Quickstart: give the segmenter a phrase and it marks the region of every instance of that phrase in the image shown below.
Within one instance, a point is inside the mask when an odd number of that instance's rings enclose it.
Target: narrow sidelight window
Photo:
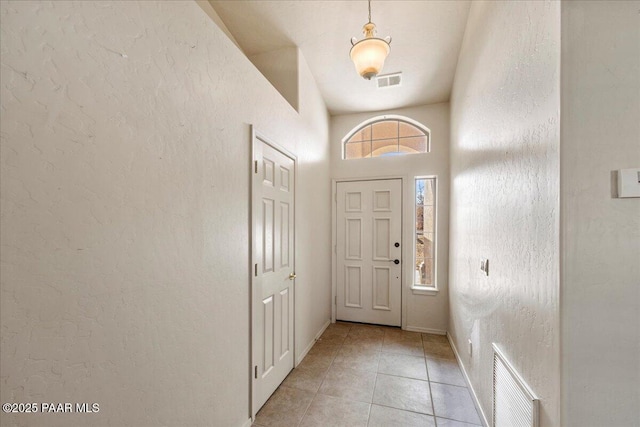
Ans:
[[[415,178],[415,243],[414,262],[415,266],[414,277],[414,287],[436,287],[435,274],[436,244],[435,246],[436,229],[435,225],[436,219],[436,192],[437,184],[435,176],[430,178]]]

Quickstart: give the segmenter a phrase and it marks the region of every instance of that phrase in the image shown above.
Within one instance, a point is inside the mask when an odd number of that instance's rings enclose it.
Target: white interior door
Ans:
[[[259,136],[254,134],[253,208],[253,239],[252,340],[253,379],[252,394],[252,417],[257,412],[293,368],[294,364],[293,341],[294,337],[294,221],[295,159],[276,149]]]
[[[402,251],[401,230],[401,194],[402,184],[400,179],[366,181],[342,182],[337,183],[337,245],[336,249],[337,273],[336,318],[340,320],[396,326],[401,326],[401,255]]]

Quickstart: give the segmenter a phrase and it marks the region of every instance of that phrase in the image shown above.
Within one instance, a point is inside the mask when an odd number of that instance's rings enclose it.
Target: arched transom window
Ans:
[[[350,132],[344,140],[343,159],[354,159],[387,156],[406,154],[425,153],[430,151],[430,133],[429,129],[414,121],[403,117],[382,116],[366,121]]]

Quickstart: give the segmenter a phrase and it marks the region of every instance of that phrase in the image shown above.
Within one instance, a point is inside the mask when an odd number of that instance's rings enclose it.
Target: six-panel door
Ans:
[[[337,305],[336,316],[337,320],[360,322],[396,326],[401,326],[401,181],[397,179],[384,180],[341,182],[337,183]]]
[[[259,205],[254,207],[255,237],[254,254],[255,258],[252,322],[254,373],[253,407],[256,412],[266,401],[293,368],[294,274],[293,258],[294,254],[294,160],[261,140],[254,145],[256,165],[254,165],[254,192],[253,203]]]

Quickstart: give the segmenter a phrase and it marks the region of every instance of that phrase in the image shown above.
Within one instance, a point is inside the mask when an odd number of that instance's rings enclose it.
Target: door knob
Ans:
[[[290,273],[289,278],[289,280],[293,280],[297,277],[295,273]]]
[[[398,247],[400,247],[400,243],[398,242],[397,242],[393,245],[397,248]]]
[[[389,260],[389,262],[392,262],[397,265],[398,264],[400,263],[400,260],[396,259],[394,260]]]

